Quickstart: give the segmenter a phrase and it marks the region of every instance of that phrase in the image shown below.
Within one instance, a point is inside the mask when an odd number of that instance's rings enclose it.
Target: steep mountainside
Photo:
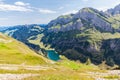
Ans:
[[[36,51],[38,52],[40,48],[39,45],[39,43],[34,43],[33,45],[32,41],[36,40],[37,41],[36,39],[40,36],[41,36],[44,30],[46,27],[47,26],[43,24],[43,25],[32,24],[30,25],[21,25],[10,27],[7,29],[2,31],[2,33],[3,33],[12,37],[26,44],[31,48],[32,48]],[[41,35],[37,35],[40,34],[41,34]]]
[[[4,35],[0,33],[0,64],[23,64],[23,63],[27,65],[37,65],[44,64],[48,63],[46,61],[47,59],[39,55],[38,55],[27,46],[24,44],[18,41],[16,41],[16,40]]]
[[[113,16],[110,15],[92,8],[82,8],[78,13],[74,14],[67,15],[61,16],[56,19],[51,21],[48,25],[48,31],[45,32],[45,36],[41,39],[44,43],[45,44],[51,45],[51,47],[58,51],[60,54],[64,55],[70,59],[76,60],[80,60],[81,62],[85,62],[89,59],[95,64],[100,64],[103,62],[104,62],[109,65],[112,66],[115,64],[116,64],[120,65],[119,60],[120,51],[119,47],[120,33],[120,17],[117,16],[120,14]]]

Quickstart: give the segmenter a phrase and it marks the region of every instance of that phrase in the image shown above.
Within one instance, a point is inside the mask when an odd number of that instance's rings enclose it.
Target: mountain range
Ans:
[[[119,65],[120,65],[120,19],[120,5],[117,5],[115,8],[111,9],[109,9],[106,11],[105,12],[94,9],[90,7],[83,8],[76,13],[75,14],[63,15],[62,15],[55,19],[51,21],[46,25],[39,25],[35,24],[31,25],[20,25],[12,27],[9,28],[1,31],[1,32],[10,36],[26,44],[31,48],[35,50],[35,51],[39,53],[39,52],[50,49],[55,49],[60,55],[64,55],[65,56],[69,59],[74,60],[78,60],[82,62],[83,63],[87,62],[90,59],[92,63],[96,64],[97,65],[104,63],[110,66]]]

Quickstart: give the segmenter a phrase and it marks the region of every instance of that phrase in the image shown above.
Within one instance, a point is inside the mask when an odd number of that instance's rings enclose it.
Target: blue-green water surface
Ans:
[[[52,50],[47,50],[47,57],[52,60],[57,61],[60,59],[59,55],[56,51]]]

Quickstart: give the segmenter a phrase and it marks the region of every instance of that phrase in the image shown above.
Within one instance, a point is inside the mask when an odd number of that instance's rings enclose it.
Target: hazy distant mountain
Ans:
[[[120,4],[111,9],[109,9],[106,11],[112,15],[120,14]]]
[[[8,29],[10,27],[0,27],[0,31],[2,31]]]

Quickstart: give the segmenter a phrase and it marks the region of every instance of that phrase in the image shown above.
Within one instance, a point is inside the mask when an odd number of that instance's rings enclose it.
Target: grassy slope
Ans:
[[[120,25],[119,27],[120,23],[120,14],[113,16],[108,19],[108,21],[112,23],[113,28],[118,29],[119,29]]]
[[[87,64],[82,64],[78,62],[71,61],[65,58],[66,57],[61,57],[61,60],[60,61],[55,63],[56,64],[52,64],[46,65],[52,68],[45,70],[27,70],[23,68],[25,67],[23,67],[18,70],[10,70],[12,71],[8,70],[0,70],[0,74],[10,73],[13,74],[27,74],[25,73],[39,74],[38,76],[32,77],[33,76],[23,79],[26,80],[95,80],[92,78],[94,77],[87,73],[90,72],[102,72],[98,69],[99,68],[95,66],[90,64],[86,65]]]
[[[44,35],[45,34],[39,34],[36,36],[37,38],[33,40],[30,40],[30,37],[28,40],[29,42],[40,46],[40,48],[42,48],[48,50],[52,50],[52,48],[50,48],[50,45],[46,46],[42,43],[44,42],[41,42],[41,40]]]
[[[43,64],[49,67],[51,67],[54,69],[49,68],[51,69],[45,70],[28,70],[24,69],[23,65],[19,70],[6,70],[0,69],[0,73],[2,74],[6,73],[17,74],[21,74],[28,73],[39,74],[40,76],[33,77],[29,77],[23,80],[68,80],[66,79],[73,80],[94,80],[92,76],[87,72],[102,72],[98,69],[99,68],[95,66],[90,64],[86,65],[88,64],[83,64],[72,61],[69,60],[64,57],[63,58],[62,56],[60,61],[53,64],[47,64],[46,61],[48,61],[48,60],[41,56],[36,54],[36,53],[31,50],[26,46],[22,43],[15,40],[9,37],[5,36],[1,34],[0,35],[0,56],[1,54],[0,60],[0,64],[21,64],[25,63],[27,65],[36,65]]]
[[[94,80],[93,76],[91,76],[87,73],[90,72],[103,72],[99,70],[98,67],[95,66],[90,64],[89,65],[83,64],[82,64],[78,62],[71,61],[65,58],[66,57],[62,57],[61,56],[62,60],[53,65],[51,65],[55,70],[50,71],[52,70],[44,71],[39,71],[40,76],[32,77],[30,77],[23,80]]]
[[[41,56],[36,54],[35,52],[30,49],[25,45],[24,44],[13,39],[9,37],[5,36],[0,33],[0,57],[1,55],[0,60],[0,65],[1,63],[8,64],[24,64],[22,63],[29,65],[34,65],[45,64],[47,59],[45,59],[45,58]]]
[[[113,33],[115,34],[109,33],[105,33],[95,32],[91,33],[92,32],[88,33],[84,33],[75,35],[78,37],[87,36],[89,37],[89,40],[99,41],[103,40],[112,39],[120,38],[120,33]]]

